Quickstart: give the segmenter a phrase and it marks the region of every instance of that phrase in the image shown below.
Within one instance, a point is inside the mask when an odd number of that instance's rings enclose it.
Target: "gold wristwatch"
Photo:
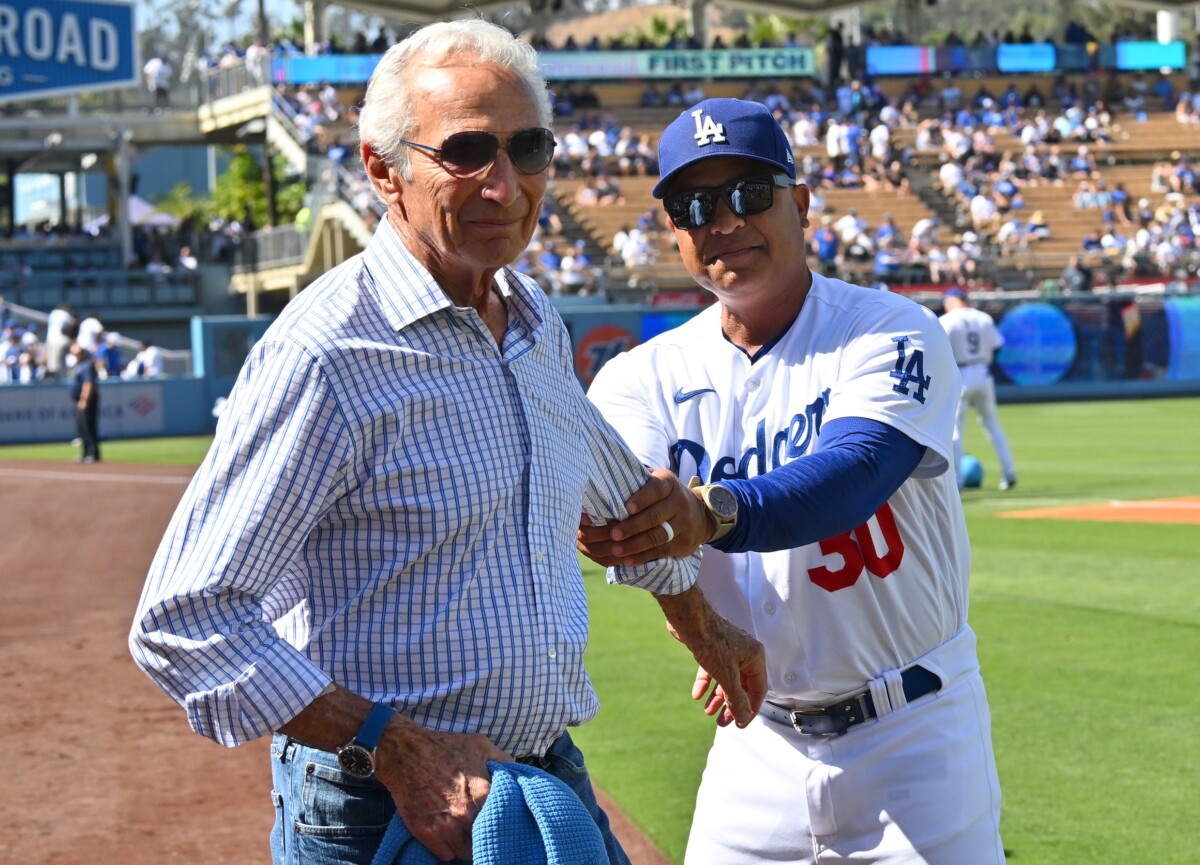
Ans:
[[[718,484],[702,485],[698,476],[692,476],[688,488],[696,490],[701,502],[704,506],[710,522],[716,528],[706,543],[713,543],[728,535],[736,525],[738,516],[738,501],[728,489]]]

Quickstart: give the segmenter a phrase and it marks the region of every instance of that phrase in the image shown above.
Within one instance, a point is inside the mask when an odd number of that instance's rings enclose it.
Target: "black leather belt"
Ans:
[[[825,707],[793,710],[770,702],[763,702],[761,713],[769,720],[794,727],[800,733],[813,736],[842,736],[852,727],[878,716],[870,691],[866,690]],[[904,697],[910,703],[939,689],[943,683],[937,675],[917,664],[902,671],[901,675]]]

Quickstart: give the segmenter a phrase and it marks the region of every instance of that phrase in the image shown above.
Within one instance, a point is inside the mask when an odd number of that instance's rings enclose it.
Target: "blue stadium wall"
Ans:
[[[105,380],[100,383],[100,435],[105,439],[211,434],[217,422],[213,410],[218,398],[228,395],[247,354],[273,320],[269,317],[220,316],[192,318],[192,375],[150,380]],[[70,441],[76,436],[69,382],[0,386],[0,444],[56,442]]]
[[[1069,304],[1044,301],[1018,303],[997,317],[1009,343],[997,360],[998,396],[1004,403],[1200,395],[1200,295],[1165,299],[1158,313],[1133,319],[1126,308],[1113,309],[1105,322],[1077,315]],[[191,319],[192,375],[155,380],[101,382],[101,436],[107,439],[208,434],[215,430],[214,404],[230,392],[246,355],[272,321],[271,317],[214,316]],[[576,374],[585,388],[608,359],[692,318],[696,309],[657,309],[641,305],[615,305],[585,300],[561,303],[559,309],[573,341]],[[74,413],[67,382],[0,386],[0,444],[64,442],[75,438]],[[1129,376],[1135,362],[1143,377]]]

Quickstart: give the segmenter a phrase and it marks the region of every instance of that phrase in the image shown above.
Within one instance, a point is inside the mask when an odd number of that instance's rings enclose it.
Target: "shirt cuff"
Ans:
[[[331,681],[330,677],[289,644],[279,640],[265,647],[265,651],[233,682],[220,684],[210,690],[188,694],[184,702],[189,724],[195,732],[228,747],[236,747],[271,733],[291,720],[316,699]]]
[[[676,595],[685,591],[695,584],[697,571],[702,558],[702,549],[698,549],[686,558],[667,558],[632,567],[619,566],[607,569],[607,581],[611,584],[629,585],[662,595]]]

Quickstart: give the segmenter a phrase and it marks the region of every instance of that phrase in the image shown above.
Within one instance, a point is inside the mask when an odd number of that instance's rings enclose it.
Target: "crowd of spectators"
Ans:
[[[609,178],[608,183],[616,183],[610,175],[641,176],[657,175],[658,171],[656,143],[652,136],[623,123],[615,110],[596,108],[566,111],[560,107],[556,112],[556,147],[550,170],[550,177]]]
[[[528,39],[538,51],[565,51],[726,49],[812,47],[812,42],[794,31],[759,38],[746,30],[740,30],[727,41],[720,31],[715,32],[706,45],[679,24],[661,38],[652,38],[643,31],[602,38],[596,34],[580,41],[570,32],[560,41],[533,34]],[[1070,18],[1059,34],[1035,33],[1028,24],[1019,31],[997,28],[962,34],[951,27],[943,41],[946,46],[993,46],[1001,44],[1030,44],[1058,39],[1065,44],[1088,45],[1102,40],[1081,22]],[[318,54],[344,54],[363,55],[380,54],[407,34],[413,25],[401,27],[380,26],[372,35],[359,29],[345,41],[336,33],[329,34],[312,50]],[[837,21],[822,37],[824,48],[845,54],[856,47],[913,44],[891,24],[879,25],[863,24],[857,41],[847,35],[843,23]],[[270,45],[260,39],[252,38],[228,42],[204,55],[209,63],[218,63],[258,56],[255,52],[270,54],[306,54],[305,47],[288,35],[278,33]],[[1116,25],[1107,40],[1113,43],[1131,40],[1155,41],[1154,24],[1148,20],[1140,27],[1123,24]]]
[[[240,221],[215,218],[204,228],[186,225],[172,227],[134,226],[131,233],[131,259],[122,264],[117,253],[114,229],[109,224],[93,228],[49,221],[33,225],[15,225],[11,236],[0,240],[0,291],[35,285],[49,275],[68,286],[89,284],[102,272],[120,270],[160,275],[189,273],[197,270],[202,259],[212,261],[228,261],[232,250],[245,233]]]
[[[357,112],[348,111],[337,88],[327,81],[323,80],[317,83],[291,87],[281,84],[276,85],[276,90],[288,107],[290,118],[298,138],[310,151],[326,153],[335,148],[347,148],[345,132],[357,122]]]
[[[1173,112],[1184,101],[1200,112],[1200,92],[1177,93],[1170,78],[1158,73],[1122,79],[1115,75],[1059,76],[1043,88],[1035,82],[1022,89],[1013,83],[993,94],[984,84],[968,96],[956,79],[914,81],[902,95],[889,97],[868,80],[839,81],[830,89],[814,78],[750,84],[741,96],[770,106],[801,158],[797,169],[812,191],[814,221],[813,252],[827,272],[843,272],[848,264],[878,280],[967,283],[986,279],[989,265],[1033,250],[1053,232],[1046,211],[1026,206],[1026,192],[1040,185],[1078,185],[1077,206],[1099,210],[1104,223],[1132,229],[1143,247],[1150,237],[1160,254],[1131,253],[1124,258],[1130,273],[1157,266],[1167,271],[1180,262],[1179,241],[1164,242],[1137,212],[1148,204],[1133,197],[1123,181],[1106,181],[1107,152],[1118,122],[1135,123],[1147,112]],[[587,98],[583,109],[568,87],[558,101],[560,137],[554,176],[585,179],[574,198],[579,207],[600,207],[622,201],[620,175],[653,173],[654,138],[622,124],[620,113]],[[955,208],[954,224],[940,225],[936,218],[898,227],[889,214],[880,225],[868,225],[853,212],[822,220],[826,194],[838,188],[888,192],[899,200],[912,193],[912,171],[923,171],[931,158],[938,164],[934,181]],[[1189,156],[1180,154],[1153,167],[1153,190],[1187,195],[1200,190]],[[656,260],[657,235],[629,227],[609,251],[628,267]],[[682,82],[662,88],[647,83],[640,102],[644,107],[673,106],[704,97],[702,85]],[[622,158],[636,141],[646,165]],[[1182,226],[1183,210],[1161,225]]]
[[[1182,193],[1168,193],[1156,209],[1147,198],[1139,200],[1132,218],[1125,222],[1108,221],[1102,229],[1087,233],[1080,242],[1078,253],[1081,261],[1095,269],[1100,268],[1110,285],[1126,277],[1149,277],[1177,273],[1194,263],[1200,255],[1200,202],[1188,203]]]
[[[1065,79],[1056,80],[1050,102],[1042,102],[1035,92],[1031,111],[1027,93],[1022,101],[980,93],[972,105],[926,122],[927,138],[918,137],[918,147],[934,147],[939,154],[938,185],[973,232],[989,241],[992,252],[1002,260],[1035,249],[1053,230],[1042,210],[1029,214],[1024,196],[1038,186],[1070,187],[1070,200],[1078,211],[1096,211],[1105,229],[1086,239],[1085,255],[1097,252],[1120,261],[1124,276],[1169,275],[1185,264],[1196,244],[1186,216],[1186,197],[1200,192],[1191,156],[1179,153],[1150,167],[1150,191],[1166,195],[1157,208],[1145,197],[1135,200],[1123,180],[1108,181],[1109,151],[1118,114],[1128,123],[1142,122],[1146,111],[1168,111],[1183,100],[1200,107],[1200,94],[1177,94],[1167,76],[1159,75],[1152,81],[1136,74],[1126,88],[1113,76],[1101,87],[1090,77],[1078,88]],[[1174,237],[1168,242],[1161,234],[1168,224]]]
[[[1168,111],[1184,100],[1200,109],[1200,94],[1178,94],[1166,75],[1138,75],[1125,84],[1116,76],[1058,77],[1045,94],[1035,83],[1022,92],[1013,83],[997,94],[982,86],[968,99],[956,80],[948,79],[939,89],[928,79],[915,81],[900,97],[887,98],[868,82],[841,82],[830,95],[814,80],[791,83],[788,90],[752,88],[745,95],[771,107],[796,147],[809,150],[800,167],[816,199],[813,212],[820,213],[822,191],[839,188],[892,191],[899,198],[909,193],[915,157],[940,159],[936,183],[956,207],[958,227],[967,229],[953,237],[900,237],[887,226],[860,226],[851,236],[822,233],[821,255],[830,268],[848,260],[873,260],[873,275],[880,279],[918,272],[932,281],[962,281],[964,246],[977,264],[1032,249],[1051,232],[1045,213],[1026,210],[1025,190],[1043,184],[1081,183],[1080,206],[1102,209],[1106,223],[1133,224],[1132,198],[1121,181],[1110,189],[1095,155],[1113,142],[1114,117],[1138,122],[1146,111]],[[1173,163],[1155,167],[1158,189],[1186,194],[1198,191],[1188,155],[1177,156]],[[907,129],[901,145],[896,132]],[[880,228],[886,237],[872,236]]]
[[[1077,206],[1101,211],[1105,222],[1120,228],[1133,227],[1137,201],[1118,183],[1111,189],[1096,158],[1113,140],[1114,119],[1170,110],[1181,124],[1200,124],[1200,92],[1176,92],[1167,75],[1078,74],[1020,88],[1013,82],[997,92],[973,84],[969,96],[960,77],[916,79],[899,97],[888,97],[865,72],[863,47],[905,43],[896,30],[864,28],[857,43],[837,24],[824,35],[825,75],[776,82],[754,82],[741,95],[768,105],[802,156],[799,170],[813,193],[815,228],[827,194],[841,188],[885,192],[901,198],[911,194],[913,173],[920,158],[934,153],[942,159],[936,181],[957,209],[957,223],[916,239],[911,226],[873,225],[822,250],[832,268],[860,261],[875,277],[951,281],[981,277],[989,261],[1032,249],[1053,230],[1041,213],[1028,218],[1024,200],[1026,189],[1042,183],[1078,185]],[[624,202],[621,177],[657,174],[656,137],[630,125],[585,82],[552,82],[558,144],[550,175],[584,180],[574,199],[580,207],[601,207]],[[302,143],[331,164],[334,190],[373,227],[379,206],[356,161],[355,105],[346,105],[337,87],[324,81],[298,87],[276,86]],[[296,42],[282,37],[269,45],[258,38],[229,43],[200,57],[200,79],[211,82],[220,72],[241,70],[244,87],[270,83],[271,58],[304,51]],[[701,81],[646,82],[639,103],[645,107],[684,107],[706,96]],[[634,44],[592,38],[580,45],[570,36],[561,45],[534,39],[539,50],[605,50],[613,48],[702,48],[681,29],[663,41]],[[379,54],[405,34],[382,28],[372,37],[361,31],[343,42],[334,34],[317,49],[322,54]],[[1050,34],[1034,34],[1028,27],[1018,33],[999,29],[965,36],[951,30],[946,45],[988,45],[1050,41]],[[612,260],[627,263],[652,260],[660,240],[632,227],[633,242],[607,251]],[[248,228],[233,220],[207,231],[214,257],[226,256]],[[771,41],[754,41],[746,32],[727,43],[717,35],[708,48],[796,47],[804,43],[795,33]],[[1165,191],[1183,191],[1190,181],[1179,165],[1159,166]],[[1079,22],[1069,21],[1058,41],[1085,45],[1096,40]],[[1110,41],[1153,36],[1117,29]],[[556,276],[547,280],[558,288],[582,283]]]
[[[161,350],[150,341],[142,341],[136,351],[128,352],[129,341],[116,332],[107,330],[94,312],[78,316],[68,303],[60,303],[48,315],[43,334],[33,322],[21,323],[9,316],[5,300],[0,296],[0,319],[4,320],[0,338],[0,385],[16,385],[68,379],[78,357],[70,350],[75,344],[86,351],[86,362],[94,363],[99,379],[121,379],[156,378],[164,375],[164,360]]]
[[[865,73],[863,47],[905,43],[896,30],[863,28],[857,43],[837,24],[824,35],[826,75],[793,80],[784,85],[752,84],[743,95],[771,106],[797,148],[824,147],[824,157],[804,159],[805,177],[820,203],[821,190],[848,188],[909,194],[914,153],[942,152],[953,165],[940,180],[955,200],[968,227],[987,244],[995,240],[1013,210],[1021,210],[1024,185],[1073,175],[1077,147],[1102,148],[1111,141],[1114,116],[1166,109],[1175,112],[1181,123],[1200,123],[1200,94],[1176,93],[1166,75],[1137,75],[1130,79],[1092,73],[1060,77],[1044,90],[1035,84],[1020,90],[1015,83],[994,94],[982,86],[968,97],[959,78],[916,80],[900,98],[886,98]],[[602,206],[622,200],[619,177],[657,173],[654,137],[629,126],[613,108],[602,106],[594,88],[585,82],[553,82],[558,145],[551,175],[588,179],[578,201],[582,206]],[[376,204],[353,158],[354,107],[343,105],[336,88],[325,82],[279,91],[291,108],[299,138],[339,167],[338,193],[373,224]],[[990,45],[1052,41],[1083,45],[1097,38],[1072,19],[1059,34],[989,30],[963,36],[952,30],[944,40],[947,45]],[[680,28],[663,39],[635,41],[567,38],[560,44],[532,38],[539,50],[680,49],[703,47]],[[268,47],[257,39],[242,46],[230,44],[203,62],[212,69],[239,63],[266,68],[270,56],[301,51],[299,45],[284,39]],[[639,102],[645,107],[681,107],[698,101],[706,95],[700,81],[646,82]],[[318,48],[320,54],[378,54],[404,34],[381,28],[372,37],[361,31],[342,43],[335,34]],[[795,34],[758,42],[743,32],[727,44],[718,34],[707,48],[801,47],[803,39]],[[1008,228],[996,252],[1025,247],[1045,230],[1022,228],[1020,243],[1010,242],[1016,226]],[[897,251],[907,268],[925,253],[906,243]],[[1117,28],[1110,41],[1152,38],[1154,34]],[[915,130],[899,145],[895,131],[906,126]],[[935,250],[932,270],[944,271],[937,259],[945,249]]]

